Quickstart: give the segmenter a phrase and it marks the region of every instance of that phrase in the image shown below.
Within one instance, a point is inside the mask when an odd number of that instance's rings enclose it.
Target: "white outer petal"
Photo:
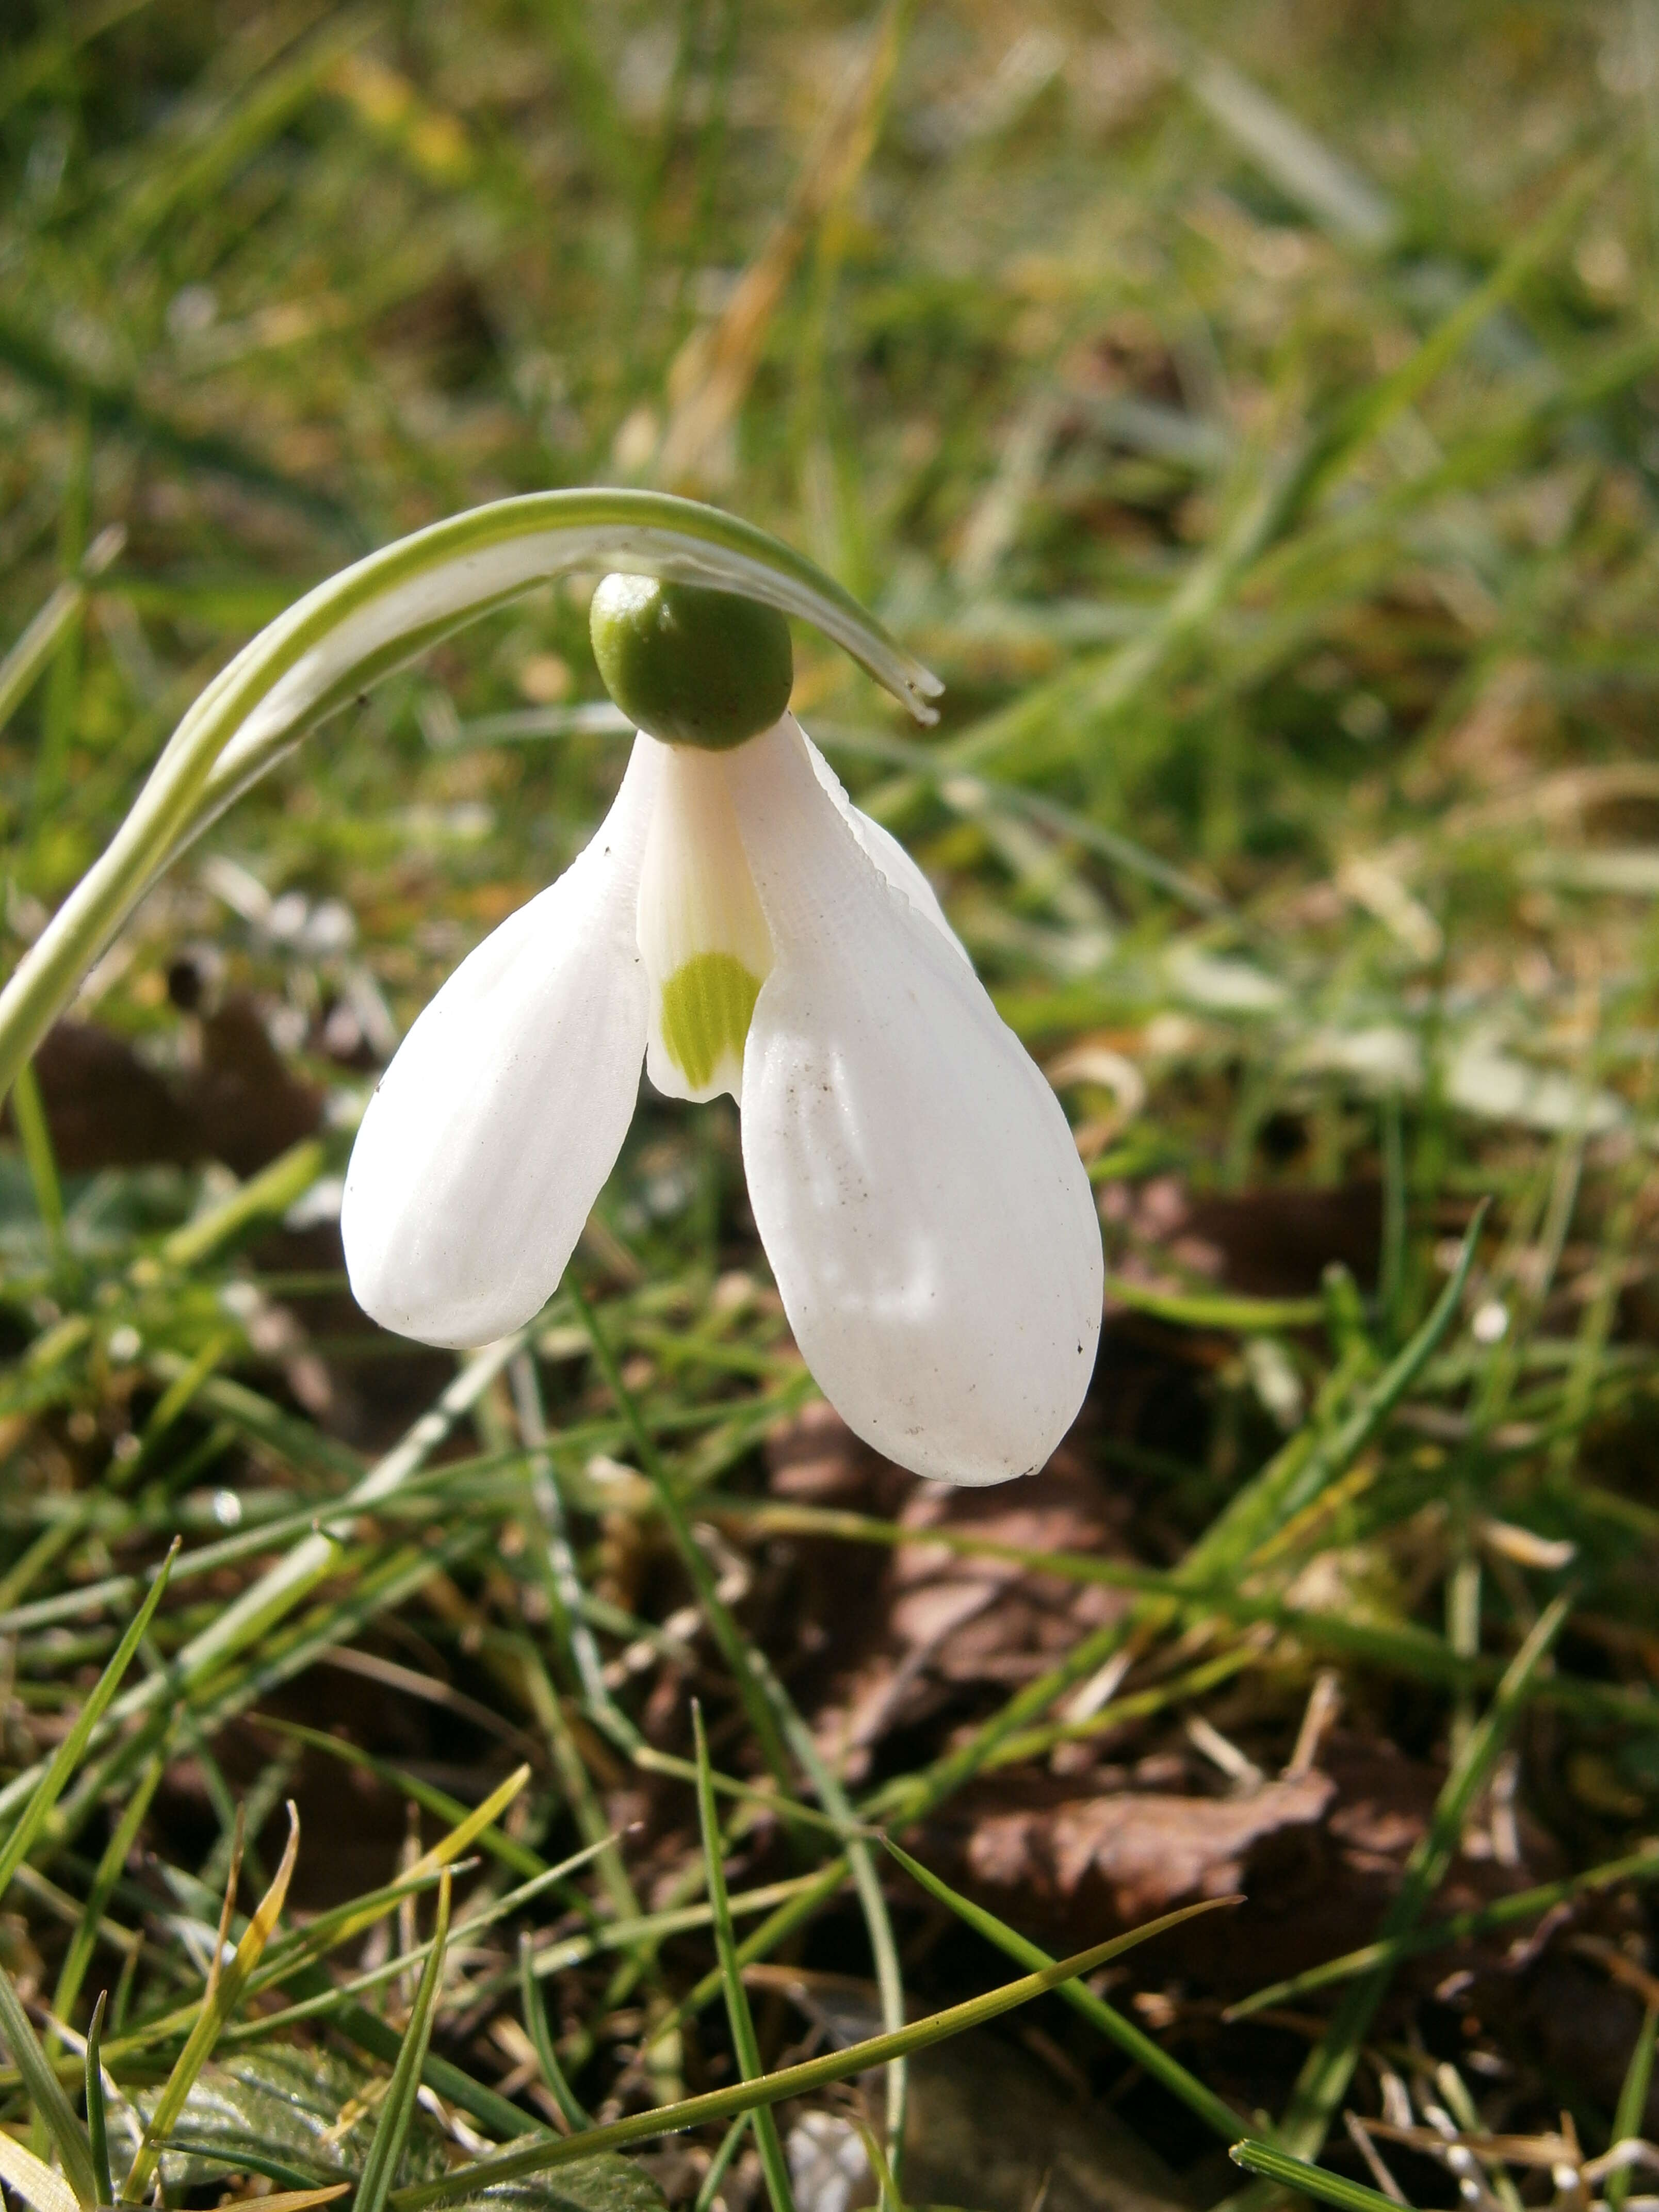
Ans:
[[[818,784],[827,793],[857,842],[884,880],[902,892],[924,917],[933,922],[949,944],[971,966],[968,954],[949,923],[935,891],[918,864],[889,830],[854,806],[827,759],[792,716],[785,716],[786,724],[799,734]]]
[[[659,749],[638,741],[617,799],[592,842],[562,878],[498,927],[457,969],[414,1024],[371,1101],[351,1155],[340,1218],[349,1275],[356,1301],[383,1326],[429,1342],[465,1346],[492,1341],[531,1319],[555,1290],[588,1213],[614,1164],[635,1109],[646,1042],[647,993],[635,937],[640,867],[656,782]]]
[[[1091,1187],[1059,1103],[964,961],[875,867],[814,774],[799,732],[786,724],[732,756],[732,793],[775,955],[749,1033],[741,1105],[744,1150],[752,1206],[799,1346],[825,1394],[856,1432],[903,1466],[963,1483],[992,1483],[1040,1467],[1076,1416],[1091,1372],[1101,1320],[1104,1262]]]

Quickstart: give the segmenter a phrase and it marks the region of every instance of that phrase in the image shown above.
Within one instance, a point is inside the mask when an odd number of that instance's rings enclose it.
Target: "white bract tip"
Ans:
[[[529,1320],[554,1290],[631,1119],[641,1058],[659,1088],[679,1097],[738,1097],[750,1200],[797,1343],[825,1394],[857,1434],[907,1468],[963,1483],[993,1483],[1041,1466],[1079,1409],[1093,1364],[1103,1308],[1103,1256],[1093,1196],[1059,1102],[986,994],[921,871],[887,832],[858,811],[792,717],[758,738],[720,754],[638,739],[621,794],[592,844],[561,880],[497,930],[457,971],[412,1030],[365,1116],[348,1176],[342,1223],[352,1285],[364,1307],[391,1328],[443,1344],[485,1342]]]

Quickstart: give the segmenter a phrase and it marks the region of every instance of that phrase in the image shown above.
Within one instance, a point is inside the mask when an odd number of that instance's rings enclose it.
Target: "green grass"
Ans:
[[[105,845],[147,769],[202,687],[263,623],[368,549],[468,505],[592,483],[691,492],[763,526],[820,564],[946,680],[936,731],[812,631],[797,628],[797,708],[860,800],[907,842],[1012,1022],[1054,1073],[1103,1197],[1114,1357],[1180,1374],[1181,1424],[1143,1432],[1103,1385],[1079,1448],[1119,1486],[1121,1558],[939,1532],[963,1553],[1117,1591],[1126,1609],[854,1786],[825,1759],[781,1626],[793,1546],[860,1546],[872,1577],[902,1536],[891,1516],[765,1499],[762,1448],[813,1396],[763,1278],[726,1105],[644,1109],[575,1261],[571,1282],[521,1341],[458,1364],[362,1333],[322,1231],[271,1241],[343,1165],[353,1106],[392,1039],[494,921],[580,848],[621,774],[574,581],[491,613],[349,705],[215,825],[127,922],[77,1007],[202,1097],[195,1062],[222,1033],[169,997],[185,953],[213,999],[252,994],[292,1074],[328,1095],[316,1133],[276,1138],[240,1180],[172,1156],[92,1167],[32,1074],[0,1152],[0,2126],[83,2196],[139,2148],[132,2099],[190,2148],[158,2153],[175,2204],[213,2202],[227,2171],[283,2187],[367,2176],[375,2205],[466,2197],[471,2165],[514,2159],[550,2203],[646,2212],[654,2184],[605,2156],[693,2100],[702,2174],[794,2028],[769,2002],[744,2003],[740,1969],[764,1960],[852,1956],[890,2039],[1049,1952],[941,1881],[927,1905],[873,1833],[890,1826],[921,1858],[928,1821],[1109,1733],[1131,1760],[1205,1717],[1282,1765],[1324,1668],[1335,1668],[1352,1727],[1405,1740],[1444,1780],[1429,1833],[1370,1942],[1262,1990],[1221,2042],[1187,1987],[1185,2024],[1152,2045],[1121,1993],[1042,2016],[1212,2198],[1230,2185],[1204,2163],[1225,2113],[1252,2139],[1253,2203],[1373,2112],[1375,2066],[1408,2075],[1419,2107],[1540,2141],[1572,2111],[1588,2158],[1637,2128],[1650,2075],[1651,2012],[1608,2087],[1490,2020],[1470,2047],[1511,2068],[1503,2099],[1431,2040],[1440,2016],[1396,1971],[1472,1929],[1513,1923],[1439,1905],[1448,1854],[1499,1763],[1553,1844],[1536,1909],[1616,1887],[1643,1936],[1659,1705],[1652,1684],[1659,769],[1659,15],[1517,1],[1171,8],[452,0],[376,11],[203,0],[26,0],[0,27],[0,817],[8,969]],[[1270,1261],[1296,1194],[1381,1188],[1376,1280],[1218,1285],[1156,1252],[1142,1279],[1134,1194],[1256,1194]],[[244,1917],[271,1884],[296,1790],[349,1809],[307,1818],[287,1916],[256,1963]],[[91,1711],[176,1534],[183,1547],[100,1719]],[[247,1956],[203,1996],[245,1805],[226,1929]],[[93,2004],[106,1989],[93,2140],[80,2130]],[[440,1863],[454,1863],[447,1944],[429,1934]],[[1103,1709],[1078,1718],[1067,1699],[1121,1659]],[[694,1686],[708,1717],[701,1849]]]

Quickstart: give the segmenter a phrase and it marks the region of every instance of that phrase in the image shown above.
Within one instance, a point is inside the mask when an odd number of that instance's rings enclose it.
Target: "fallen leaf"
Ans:
[[[1156,1916],[1182,1902],[1245,1890],[1262,1847],[1317,1828],[1330,1808],[1336,1787],[1326,1775],[1313,1773],[1267,1784],[1248,1795],[1219,1798],[1126,1791],[985,1816],[976,1826],[967,1849],[967,1867],[980,1883],[1073,1899],[1086,1883],[1104,1891],[1114,1918],[1127,1926]]]

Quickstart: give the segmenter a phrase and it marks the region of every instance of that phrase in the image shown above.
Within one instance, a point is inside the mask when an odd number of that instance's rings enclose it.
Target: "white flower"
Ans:
[[[1075,1417],[1092,1370],[1102,1310],[1103,1257],[1091,1191],[1059,1102],[986,994],[921,872],[887,832],[858,811],[788,714],[757,738],[719,752],[637,735],[622,789],[599,832],[566,874],[498,928],[456,971],[412,1028],[367,1110],[348,1172],[341,1225],[357,1300],[385,1326],[435,1344],[490,1342],[529,1321],[555,1290],[634,1115],[642,1058],[659,1090],[692,1101],[727,1091],[738,1101],[750,1203],[797,1344],[825,1395],[858,1435],[908,1468],[963,1483],[992,1483],[1040,1467]]]

